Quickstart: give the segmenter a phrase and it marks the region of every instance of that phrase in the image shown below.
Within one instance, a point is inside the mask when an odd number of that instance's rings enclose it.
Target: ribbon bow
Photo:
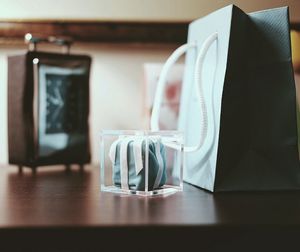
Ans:
[[[128,155],[127,156],[128,149],[128,145],[132,142],[134,160],[135,168],[135,173],[137,176],[144,167],[143,158],[143,144],[146,140],[146,137],[142,136],[120,136],[119,139],[112,143],[109,153],[109,156],[112,163],[115,164],[116,160],[116,153],[119,144],[120,146],[120,166],[121,188],[129,190],[128,175],[128,159],[127,161]],[[153,188],[158,188],[161,181],[163,175],[164,163],[163,158],[161,154],[161,138],[158,136],[147,136],[148,139],[154,143],[155,149],[155,155],[157,159],[159,167]]]

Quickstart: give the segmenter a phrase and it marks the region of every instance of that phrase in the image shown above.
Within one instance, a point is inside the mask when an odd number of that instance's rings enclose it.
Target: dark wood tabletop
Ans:
[[[159,241],[179,249],[185,249],[188,245],[197,244],[206,251],[227,247],[237,249],[241,251],[252,251],[256,248],[268,248],[284,249],[288,246],[294,245],[299,240],[300,249],[300,192],[295,191],[283,192],[241,192],[213,194],[185,183],[183,192],[165,196],[145,197],[118,195],[100,191],[99,166],[87,166],[82,170],[75,166],[68,170],[61,166],[39,168],[36,173],[32,173],[30,169],[24,169],[21,174],[16,166],[0,166],[0,247],[9,245],[11,249],[37,251],[97,251],[94,247],[108,245],[112,248],[131,247],[134,240],[148,242],[146,248],[155,250]],[[156,237],[155,243],[151,237]]]

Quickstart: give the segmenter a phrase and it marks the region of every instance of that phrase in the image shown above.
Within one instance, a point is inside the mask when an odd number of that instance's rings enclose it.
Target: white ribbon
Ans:
[[[135,163],[136,175],[139,174],[139,173],[143,168],[142,149],[142,147],[144,139],[143,137],[139,137],[138,139],[134,140],[133,145],[133,151]]]
[[[111,146],[109,152],[109,157],[111,161],[113,164],[114,165],[115,165],[116,157],[116,152],[117,146],[120,141],[120,139],[115,141],[114,141]]]
[[[120,172],[121,184],[121,188],[124,189],[128,190],[129,189],[128,178],[128,163],[127,159],[128,151],[128,146],[129,144],[132,140],[129,138],[125,139],[123,139],[120,144]]]

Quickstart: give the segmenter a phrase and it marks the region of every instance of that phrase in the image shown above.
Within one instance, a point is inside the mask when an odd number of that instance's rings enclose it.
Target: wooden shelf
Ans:
[[[24,35],[29,32],[36,36],[65,36],[73,38],[77,42],[107,42],[124,43],[128,42],[139,43],[185,43],[187,35],[188,22],[165,23],[167,22],[128,22],[96,21],[48,21],[0,21],[0,44],[23,42]]]
[[[110,21],[71,21],[41,20],[2,20],[0,23],[0,44],[23,44],[24,35],[29,32],[36,36],[63,36],[70,37],[77,42],[86,42],[125,43],[166,43],[181,44],[185,42],[187,38],[188,25],[189,21],[181,22],[142,22]],[[291,23],[291,29],[300,30],[300,23]]]
[[[1,240],[0,247],[1,251],[83,251],[105,251],[106,246],[108,251],[121,251],[125,248],[132,248],[138,243],[138,251],[161,251],[164,247],[160,244],[165,244],[170,251],[190,251],[186,248],[198,247],[203,251],[294,251],[299,245],[300,223],[300,191],[249,192],[211,193],[185,183],[183,192],[170,195],[145,198],[134,196],[128,197],[100,191],[99,184],[100,170],[98,166],[86,166],[82,171],[76,166],[66,171],[63,166],[41,167],[33,174],[28,168],[19,173],[17,167],[11,166],[0,166],[0,236]]]

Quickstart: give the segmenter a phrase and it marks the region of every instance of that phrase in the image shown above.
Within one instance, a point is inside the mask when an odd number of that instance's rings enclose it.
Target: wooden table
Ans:
[[[75,166],[69,172],[62,167],[39,168],[35,175],[29,169],[19,173],[17,167],[11,166],[0,166],[0,251],[8,251],[21,249],[31,251],[98,251],[105,246],[110,246],[110,251],[124,249],[143,251],[147,249],[158,252],[162,245],[185,251],[191,246],[196,244],[200,251],[227,251],[226,248],[239,251],[261,251],[256,249],[288,251],[287,248],[296,245],[300,248],[300,192],[228,193],[213,194],[189,185],[185,184],[183,192],[164,197],[158,196],[151,198],[146,198],[134,196],[121,196],[109,193],[100,192],[99,177],[99,170],[97,166],[86,166],[83,172]],[[10,250],[1,250],[4,246],[9,246]],[[137,246],[142,241],[142,247]]]

